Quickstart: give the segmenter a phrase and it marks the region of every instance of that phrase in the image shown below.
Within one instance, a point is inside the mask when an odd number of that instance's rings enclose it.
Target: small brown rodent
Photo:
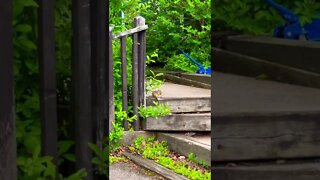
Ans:
[[[155,98],[160,98],[162,94],[161,90],[154,90],[156,91],[152,91],[152,96]]]

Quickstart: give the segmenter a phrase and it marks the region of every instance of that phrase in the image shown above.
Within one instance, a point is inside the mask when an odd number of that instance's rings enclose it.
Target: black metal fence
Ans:
[[[72,29],[73,33],[72,52],[72,110],[75,136],[76,169],[85,168],[88,170],[88,179],[93,179],[92,151],[88,147],[88,142],[97,143],[101,148],[103,139],[107,136],[109,126],[108,122],[113,114],[112,105],[107,102],[112,100],[113,96],[112,59],[108,51],[109,47],[108,40],[108,19],[109,9],[107,0],[98,1],[82,0],[72,0]],[[58,132],[57,109],[56,76],[54,18],[54,0],[39,0],[38,23],[38,53],[40,76],[40,102],[42,142],[42,154],[53,156],[56,163],[57,161]],[[13,17],[13,0],[6,0],[1,3],[0,8],[0,179],[17,179],[16,154],[14,94],[13,59],[13,31],[12,27]]]

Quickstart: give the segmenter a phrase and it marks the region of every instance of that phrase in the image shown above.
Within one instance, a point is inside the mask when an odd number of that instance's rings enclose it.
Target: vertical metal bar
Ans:
[[[128,112],[128,96],[127,79],[127,69],[126,50],[126,36],[120,38],[121,46],[121,56],[122,78],[122,105],[123,111]],[[126,132],[128,129],[128,122],[126,118],[123,123],[124,129]]]
[[[14,90],[13,67],[13,43],[12,16],[13,12],[12,5],[12,0],[2,1],[0,7],[0,58],[1,56],[0,65],[0,177],[3,177],[7,179],[17,179],[16,156],[16,138],[15,131],[14,102]]]
[[[93,179],[93,175],[92,171],[93,167],[91,163],[92,157],[92,152],[89,148],[87,143],[94,142],[93,134],[94,134],[91,120],[92,116],[92,107],[91,84],[91,45],[90,22],[90,0],[73,0],[72,3],[73,36],[73,46],[72,69],[73,97],[73,115],[75,126],[75,143],[76,165],[76,169],[86,168],[88,173],[87,179]]]
[[[56,76],[55,47],[54,22],[54,0],[39,0],[39,8],[38,12],[39,26],[39,42],[38,46],[39,58],[40,85],[40,110],[41,114],[42,150],[42,155],[49,155],[54,157],[54,162],[56,165],[57,161],[58,135],[57,134],[58,130],[57,115],[57,104],[56,81]]]
[[[138,76],[138,34],[136,33],[135,32],[132,36],[133,40],[132,55],[133,56],[132,59],[132,80],[133,98],[133,111],[135,116],[139,117],[138,111],[139,101],[139,94],[138,89],[139,91]],[[140,126],[139,118],[135,121],[134,122],[134,130],[138,131]]]
[[[107,61],[107,69],[108,69],[106,74],[107,74],[106,82],[107,86],[107,108],[108,111],[107,116],[108,116],[107,118],[109,121],[109,130],[110,132],[113,128],[113,124],[115,120],[114,113],[114,88],[113,69],[113,62],[112,43],[112,30],[113,29],[109,28],[109,48],[108,46],[109,52],[109,57]]]
[[[107,0],[103,0],[101,1],[92,1],[91,20],[92,54],[92,100],[93,113],[92,116],[92,122],[96,131],[96,141],[99,147],[103,149],[103,140],[106,135],[106,124],[105,119],[106,109],[106,105],[105,101],[106,97],[105,90],[106,66],[107,50],[107,46],[106,41],[108,40],[107,35],[108,35],[107,28],[107,6],[106,8]]]

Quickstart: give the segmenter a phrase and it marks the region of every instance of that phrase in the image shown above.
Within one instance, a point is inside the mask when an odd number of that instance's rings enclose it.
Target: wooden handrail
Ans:
[[[147,29],[148,29],[148,25],[141,25],[143,26],[139,26],[129,30],[127,30],[115,35],[113,35],[113,39],[116,39],[120,37],[126,36],[139,32],[143,31]]]

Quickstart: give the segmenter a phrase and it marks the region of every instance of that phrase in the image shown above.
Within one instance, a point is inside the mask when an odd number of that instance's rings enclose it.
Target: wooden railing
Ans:
[[[134,28],[120,33],[112,36],[112,28],[109,29],[110,33],[110,38],[109,42],[111,47],[113,38],[114,39],[120,38],[121,52],[121,66],[122,72],[121,70],[122,82],[122,105],[123,111],[128,111],[128,100],[127,73],[127,69],[126,40],[127,36],[132,36],[133,43],[132,48],[132,83],[133,89],[132,96],[133,112],[138,118],[133,124],[134,130],[140,130],[140,123],[138,111],[138,107],[146,104],[145,76],[146,72],[146,31],[148,27],[145,23],[145,19],[139,15],[138,17],[134,18],[133,25],[134,23]],[[124,128],[126,132],[128,129],[128,121],[124,119]],[[112,127],[111,124],[113,122],[110,122],[108,127]],[[111,53],[110,54],[112,58],[112,49],[110,49]],[[115,118],[110,118],[111,121]]]

